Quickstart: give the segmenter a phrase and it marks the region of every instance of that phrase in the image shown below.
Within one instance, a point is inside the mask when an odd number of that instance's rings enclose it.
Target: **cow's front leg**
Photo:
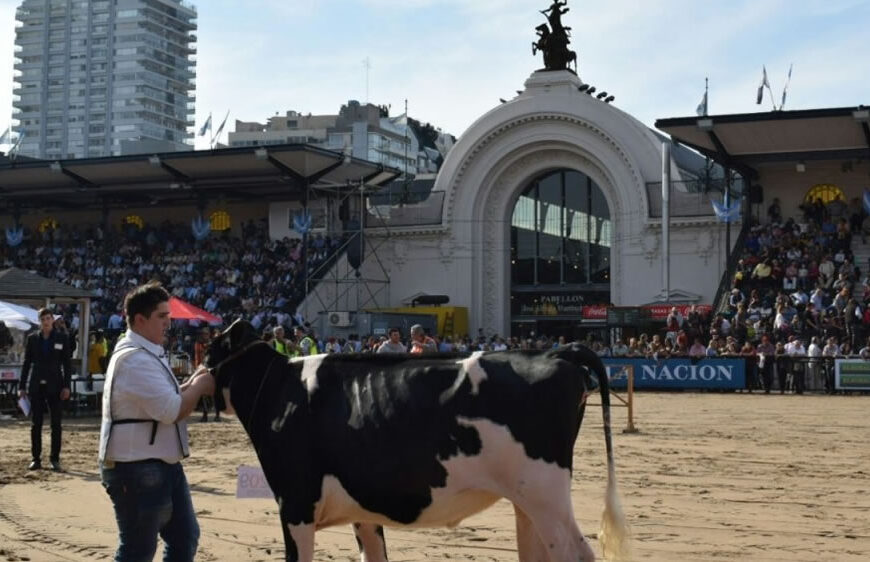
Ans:
[[[285,543],[285,560],[288,562],[313,562],[314,542],[315,526],[313,523],[305,524],[296,524],[288,523],[282,515],[282,527]]]
[[[517,543],[519,559],[523,562],[549,562],[550,558],[547,550],[541,541],[539,537],[532,521],[522,510],[518,505],[514,504],[515,515],[516,519]]]
[[[382,526],[370,523],[354,523],[353,526],[354,533],[359,547],[361,558],[361,562],[388,562],[387,552],[385,542],[384,531]]]

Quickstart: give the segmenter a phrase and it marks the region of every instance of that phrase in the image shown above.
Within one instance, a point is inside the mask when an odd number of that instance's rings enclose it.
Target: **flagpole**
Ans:
[[[218,141],[221,134],[229,116],[231,110],[228,110],[226,115],[220,126],[218,127],[217,131],[211,140],[210,147],[212,149],[214,149],[214,144]]]
[[[670,224],[670,206],[671,158],[671,148],[669,142],[662,142],[662,185],[661,189],[662,197],[662,206],[663,270],[664,302],[669,302],[670,298],[670,234],[669,230]]]
[[[705,81],[704,112],[704,117],[708,116],[709,100],[709,81],[708,77],[705,77]]]
[[[726,166],[725,169],[725,196],[724,196],[726,211],[729,215],[726,221],[726,248],[725,257],[726,261],[725,266],[725,270],[727,283],[731,283],[730,268],[731,238],[731,230],[730,226],[731,222],[729,209],[730,209],[731,200],[730,196],[731,186],[731,168]]]

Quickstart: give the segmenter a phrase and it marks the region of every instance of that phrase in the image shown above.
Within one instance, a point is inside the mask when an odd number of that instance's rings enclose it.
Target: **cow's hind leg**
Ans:
[[[370,523],[354,523],[353,526],[354,533],[360,550],[361,562],[388,562],[384,531],[382,526]]]
[[[523,562],[549,562],[549,554],[539,537],[532,521],[522,510],[518,505],[514,504],[514,508],[516,521],[517,541],[519,560]]]
[[[282,519],[282,527],[285,543],[285,560],[288,562],[313,562],[315,525],[311,524],[292,525]]]
[[[574,518],[570,492],[570,474],[566,471],[557,478],[544,478],[536,480],[531,476],[524,481],[538,484],[528,486],[521,497],[508,498],[531,520],[543,549],[548,553],[550,562],[595,562],[595,553],[582,534]]]

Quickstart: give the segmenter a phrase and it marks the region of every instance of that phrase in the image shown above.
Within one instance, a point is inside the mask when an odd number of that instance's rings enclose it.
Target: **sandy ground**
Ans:
[[[870,561],[870,445],[867,396],[771,396],[736,394],[642,394],[635,399],[637,434],[614,434],[618,474],[624,507],[633,528],[634,559],[653,561],[751,560],[756,561]],[[24,421],[0,421],[0,561],[84,561],[112,559],[116,538],[111,505],[99,482],[95,461],[99,428],[95,418],[66,419],[63,458],[68,473],[28,472],[30,426]],[[231,419],[222,423],[190,423],[193,456],[185,463],[202,532],[198,561],[283,560],[283,546],[275,504],[270,500],[236,500],[235,479],[237,466],[257,462],[239,422]],[[452,529],[415,530],[387,529],[391,560],[516,560],[512,506],[503,501]],[[573,496],[576,519],[595,547],[606,474],[599,409],[590,409],[576,447]],[[318,531],[315,560],[348,560],[359,559],[349,526]],[[615,409],[616,427],[625,427],[626,409]]]

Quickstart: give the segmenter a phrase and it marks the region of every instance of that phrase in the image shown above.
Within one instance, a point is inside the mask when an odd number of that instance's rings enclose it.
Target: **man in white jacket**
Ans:
[[[197,549],[199,531],[186,478],[180,460],[189,455],[186,419],[194,409],[201,396],[214,394],[215,380],[203,367],[184,385],[179,386],[168,362],[163,345],[164,335],[170,325],[169,293],[156,282],[133,289],[126,297],[124,305],[129,329],[117,342],[106,373],[99,455],[102,483],[112,501],[119,530],[119,544],[114,560],[151,560],[156,552],[158,534],[165,541],[164,560],[193,561]]]

